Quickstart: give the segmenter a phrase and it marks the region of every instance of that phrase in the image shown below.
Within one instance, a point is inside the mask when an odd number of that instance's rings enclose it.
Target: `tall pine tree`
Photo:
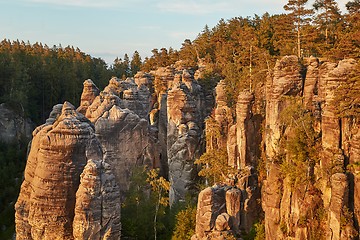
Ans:
[[[329,44],[333,44],[335,39],[335,32],[337,24],[340,22],[341,16],[340,10],[336,1],[332,0],[316,0],[313,6],[317,13],[316,17],[314,18],[315,22],[322,31],[324,31],[325,39],[325,43],[328,48]]]
[[[134,75],[141,69],[142,63],[141,57],[138,51],[135,51],[132,57],[131,64],[130,62],[131,71],[132,75]]]
[[[313,12],[311,9],[306,9],[305,6],[307,4],[308,0],[289,0],[287,4],[284,7],[285,10],[291,12],[288,14],[292,17],[294,24],[294,28],[297,35],[296,40],[297,38],[297,53],[298,57],[301,57],[301,48],[302,30],[303,26],[309,23],[311,19],[309,16],[311,16]]]

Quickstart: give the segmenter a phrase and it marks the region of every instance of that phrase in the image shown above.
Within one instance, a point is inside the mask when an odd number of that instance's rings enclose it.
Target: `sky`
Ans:
[[[207,24],[211,28],[215,26],[221,18],[225,20],[240,16],[244,17],[257,15],[261,15],[266,12],[273,14],[284,13],[283,6],[289,1],[285,0],[0,0],[0,40],[4,39],[29,41],[31,43],[40,42],[49,46],[58,45],[65,47],[69,45],[80,48],[80,50],[94,57],[100,57],[110,65],[116,57],[122,58],[126,52],[131,58],[135,50],[139,52],[143,59],[152,55],[151,50],[155,48],[170,48],[179,49],[185,39],[194,40]],[[339,7],[343,10],[345,4],[349,0],[338,0]]]

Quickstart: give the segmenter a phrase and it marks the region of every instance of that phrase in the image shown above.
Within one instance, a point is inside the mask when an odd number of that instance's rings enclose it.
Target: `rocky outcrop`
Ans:
[[[252,118],[252,104],[254,100],[254,96],[249,92],[241,92],[238,97],[236,108],[236,139],[238,155],[238,159],[235,166],[240,169],[246,166],[255,166],[256,162],[255,161],[256,148],[259,148],[256,145],[257,141],[257,137],[260,137],[256,133],[255,124]]]
[[[153,159],[157,157],[152,149],[149,148],[149,137],[148,122],[129,110],[120,108],[119,106],[113,105],[109,110],[104,112],[100,118],[99,117],[95,123],[95,129],[96,135],[100,142],[104,153],[104,161],[112,167],[113,172],[120,187],[122,195],[127,191],[130,183],[131,172],[135,166],[140,166],[146,164],[149,166],[153,166]]]
[[[218,142],[218,147],[222,148],[226,146],[227,144],[227,137],[230,126],[233,124],[233,118],[232,114],[231,109],[227,104],[226,84],[224,80],[221,80],[217,85],[215,89],[215,93],[216,97],[215,98],[214,119],[219,125],[223,137]]]
[[[107,87],[94,99],[92,104],[87,109],[86,116],[95,126],[95,133],[101,144],[104,154],[104,161],[110,165],[113,170],[117,183],[123,196],[128,189],[130,182],[131,173],[134,167],[145,164],[151,167],[160,166],[159,161],[160,155],[156,141],[151,136],[148,121],[140,116],[146,117],[149,113],[150,101],[150,93],[146,85],[148,84],[146,76],[139,80],[140,76],[138,78],[138,86],[133,79],[121,80],[117,78],[111,78]]]
[[[87,109],[92,103],[99,94],[100,92],[96,85],[95,85],[91,79],[87,79],[89,80],[85,80],[83,84],[83,91],[81,95],[81,100],[80,105],[77,110],[79,112],[85,115]]]
[[[31,139],[31,133],[34,129],[34,125],[31,120],[23,117],[16,113],[8,107],[3,102],[0,106],[0,142],[12,143],[27,139]]]
[[[272,162],[278,152],[279,145],[279,141],[283,133],[280,124],[280,113],[291,103],[287,101],[286,96],[300,96],[302,91],[303,83],[301,72],[301,66],[296,56],[286,56],[276,62],[274,69],[273,76],[267,79],[266,92],[267,92],[266,99],[266,131],[265,135],[266,153],[267,158]]]
[[[317,98],[319,91],[319,84],[320,72],[319,74],[320,69],[319,68],[320,64],[319,59],[318,59],[314,57],[310,57],[308,61],[307,66],[306,77],[304,83],[304,89],[303,93],[304,99],[304,105],[307,109],[311,109],[314,110],[315,104],[320,100]]]
[[[79,188],[76,194],[75,214],[73,224],[73,234],[75,239],[120,239],[121,224],[120,223],[120,193],[110,165],[101,161],[90,159],[84,169],[81,175]]]
[[[241,199],[241,191],[235,188],[223,186],[215,186],[213,187],[209,187],[200,192],[198,200],[196,220],[196,234],[191,238],[194,240],[199,239],[224,239],[225,236],[239,233],[240,213],[241,207],[240,203]]]
[[[113,77],[109,82],[109,83],[99,95],[94,100],[93,98],[92,104],[88,106],[85,114],[93,123],[104,111],[108,111],[114,104],[124,109],[129,109],[142,118],[147,118],[150,110],[151,104],[150,98],[151,94],[146,82],[143,78],[143,80],[136,79],[139,84],[136,84],[134,79],[130,78],[123,80]],[[87,90],[84,84],[84,90],[83,94],[84,96]]]
[[[73,221],[87,212],[87,216],[94,216],[115,220],[111,221],[112,226],[99,225],[95,217],[89,217],[87,229],[100,229],[100,237],[109,228],[120,229],[119,221],[115,221],[119,218],[120,205],[108,204],[103,196],[99,199],[94,198],[100,204],[100,208],[88,209],[86,204],[75,203],[86,199],[93,203],[90,199],[88,193],[96,194],[87,188],[88,194],[82,190],[87,185],[86,178],[92,177],[86,174],[89,170],[84,171],[86,164],[90,165],[92,161],[102,161],[102,153],[100,145],[95,135],[95,130],[90,121],[76,111],[70,103],[66,102],[62,105],[56,105],[46,123],[36,129],[33,133],[33,139],[30,150],[25,171],[25,178],[22,184],[19,197],[15,206],[16,214],[16,239],[74,239],[75,235],[80,237],[79,229],[73,231]],[[119,191],[116,184],[112,184],[112,189],[104,192],[112,192],[113,196],[111,200],[120,198]],[[104,175],[97,181],[100,186],[107,183],[100,179],[106,179],[112,173],[104,171],[98,175]],[[104,209],[112,210],[105,215]],[[80,184],[81,174],[83,179]],[[118,232],[113,236],[119,236]],[[91,185],[95,188],[95,184]]]
[[[315,58],[309,58],[306,66],[301,65],[296,56],[286,56],[276,62],[272,75],[268,76],[266,87],[266,106],[264,128],[261,127],[262,117],[253,113],[259,110],[251,104],[262,101],[253,98],[262,95],[240,92],[237,102],[235,119],[230,114],[232,110],[227,107],[224,91],[226,85],[222,80],[216,88],[217,100],[212,121],[207,121],[206,130],[213,129],[214,124],[220,126],[220,132],[225,134],[219,139],[210,139],[206,145],[212,149],[227,145],[228,165],[239,170],[237,174],[230,176],[229,182],[240,192],[240,208],[238,215],[232,221],[237,226],[232,226],[227,220],[231,214],[218,206],[219,212],[211,208],[212,191],[208,189],[199,195],[196,238],[210,238],[215,236],[219,238],[231,228],[232,234],[238,231],[242,234],[250,231],[251,227],[262,214],[258,204],[261,198],[261,206],[264,213],[264,223],[266,239],[355,239],[359,232],[359,166],[358,161],[360,148],[359,141],[359,120],[353,117],[338,117],[338,89],[348,79],[356,64],[354,60],[346,59],[336,63],[322,62]],[[261,143],[256,141],[264,138],[263,163],[259,161]],[[302,142],[301,131],[307,142]],[[258,174],[262,175],[260,184],[258,180]],[[218,232],[217,226],[222,229],[223,233]],[[264,133],[259,137],[262,128]]]
[[[357,124],[347,119],[342,119],[337,116],[337,110],[338,103],[334,102],[336,90],[348,77],[355,64],[354,60],[344,60],[336,64],[327,62],[323,63],[314,58],[310,58],[305,76],[295,57],[285,57],[277,62],[274,71],[274,75],[267,87],[266,128],[265,137],[267,161],[267,179],[263,182],[262,199],[262,206],[265,213],[265,227],[267,239],[279,239],[292,237],[299,239],[323,238],[328,239],[352,239],[355,235],[354,224],[351,215],[355,215],[355,207],[356,177],[350,172],[350,179],[344,172],[351,150],[350,145],[356,138],[352,133],[356,133]],[[291,157],[285,153],[280,151],[280,139],[286,139],[287,134],[291,133],[291,129],[285,125],[281,126],[280,116],[290,103],[288,96],[303,97],[303,107],[313,115],[313,128],[315,133],[319,133],[322,138],[317,140],[322,148],[319,152],[320,162],[314,165],[314,170],[310,165],[306,171],[309,178],[314,180],[307,180],[306,185],[298,185],[295,189],[290,182],[291,173],[284,172],[284,161],[291,162]],[[319,212],[330,212],[325,216]],[[302,79],[304,79],[304,89],[302,90]],[[284,154],[283,158],[279,158],[279,153]],[[286,179],[280,178],[282,174]],[[354,187],[354,191],[348,191]]]
[[[199,150],[202,131],[202,120],[201,107],[204,103],[201,87],[194,81],[189,73],[185,69],[181,76],[177,77],[172,86],[168,92],[167,101],[167,115],[168,119],[167,132],[167,152],[169,167],[169,179],[171,184],[170,193],[170,200],[171,204],[185,198],[185,196],[194,183],[194,178],[196,174],[194,167],[194,162],[201,152]]]

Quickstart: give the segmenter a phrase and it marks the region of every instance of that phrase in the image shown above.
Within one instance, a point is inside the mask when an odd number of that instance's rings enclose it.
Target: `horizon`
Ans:
[[[37,42],[50,46],[72,46],[94,57],[103,59],[108,65],[112,64],[116,57],[123,59],[125,53],[131,59],[134,52],[138,51],[143,60],[152,55],[150,50],[164,48],[179,50],[185,39],[193,41],[207,24],[211,30],[222,19],[226,20],[236,17],[252,17],[256,15],[262,16],[267,11],[270,15],[284,13],[283,6],[289,1],[283,0],[272,0],[268,1],[260,0],[246,0],[241,3],[235,0],[222,1],[218,0],[184,1],[146,0],[125,0],[121,1],[111,0],[104,0],[100,2],[96,0],[14,0],[10,2],[0,0],[2,6],[0,13],[1,40],[6,39],[13,41],[19,40],[33,44]],[[345,11],[345,4],[349,0],[340,0],[338,2],[340,10]],[[310,6],[315,1],[309,1]]]

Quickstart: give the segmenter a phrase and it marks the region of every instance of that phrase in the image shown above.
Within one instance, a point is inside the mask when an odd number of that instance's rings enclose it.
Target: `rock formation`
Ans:
[[[167,132],[167,152],[169,167],[169,179],[171,184],[170,193],[170,200],[171,204],[185,198],[186,193],[191,189],[196,173],[194,167],[194,162],[200,153],[199,151],[202,129],[202,121],[201,108],[204,103],[201,87],[192,78],[192,77],[187,70],[183,70],[182,75],[177,76],[168,92],[167,101],[167,115],[168,119]]]
[[[85,81],[80,105],[77,110],[69,103],[55,105],[46,123],[35,130],[20,195],[16,204],[16,230],[18,239],[119,239],[121,227],[120,222],[120,204],[124,198],[128,189],[133,168],[146,165],[150,168],[160,168],[162,176],[169,177],[172,184],[170,196],[172,203],[183,199],[192,186],[196,172],[193,163],[201,152],[203,121],[206,115],[203,90],[193,78],[193,73],[180,65],[175,67],[161,68],[153,74],[139,72],[135,77],[123,80],[113,77],[101,92],[90,79]],[[175,76],[175,70],[179,75]]]
[[[85,81],[80,105],[77,111],[70,103],[55,105],[46,123],[33,131],[33,138],[26,166],[25,177],[16,206],[16,230],[18,239],[119,239],[121,227],[120,220],[120,205],[129,187],[132,172],[135,167],[146,165],[152,168],[160,168],[160,174],[170,180],[170,204],[185,200],[186,195],[192,191],[197,173],[194,162],[204,151],[204,133],[209,134],[215,128],[219,136],[212,135],[206,143],[207,150],[226,149],[231,173],[224,182],[205,189],[199,195],[194,239],[224,239],[229,235],[241,236],[248,234],[256,221],[262,221],[267,239],[354,239],[359,232],[360,202],[360,180],[359,173],[360,141],[359,118],[338,115],[337,93],[357,64],[355,60],[346,59],[336,63],[322,62],[312,56],[304,66],[296,56],[285,56],[277,61],[273,71],[269,73],[263,88],[254,92],[240,91],[234,108],[228,106],[225,80],[220,81],[215,89],[215,104],[213,112],[205,123],[212,107],[211,94],[194,79],[195,70],[185,67],[183,62],[148,73],[138,72],[135,77],[122,80],[113,77],[101,92],[90,79]],[[205,66],[200,66],[195,75],[200,82]],[[17,127],[12,120],[5,124]],[[259,102],[267,102],[262,110]]]
[[[113,169],[114,174],[123,194],[128,189],[130,181],[131,172],[134,167],[142,165],[146,163],[151,167],[153,164],[153,159],[147,155],[152,150],[149,150],[148,122],[132,112],[126,109],[122,109],[118,106],[114,105],[99,118],[95,123],[96,135],[102,146],[104,153],[104,161],[109,164]]]
[[[338,112],[339,102],[336,102],[339,87],[348,79],[356,64],[353,59],[346,59],[336,63],[322,62],[312,56],[306,65],[302,65],[296,56],[287,56],[277,61],[272,74],[268,76],[266,83],[266,107],[263,132],[260,134],[262,117],[257,115],[258,109],[253,107],[254,96],[246,91],[240,92],[236,106],[236,114],[234,119],[230,114],[232,110],[228,107],[224,96],[225,82],[221,80],[216,89],[216,106],[212,117],[224,134],[215,144],[215,148],[227,145],[228,165],[239,170],[237,174],[229,176],[228,187],[222,186],[223,190],[235,186],[241,197],[235,201],[240,204],[238,214],[229,221],[231,214],[223,208],[225,200],[220,203],[216,199],[224,199],[225,194],[217,188],[204,190],[199,196],[196,232],[194,239],[224,238],[225,233],[248,233],[263,211],[264,215],[263,223],[265,230],[266,239],[355,239],[359,232],[359,181],[359,120],[352,117],[339,117]],[[214,148],[214,141],[210,140],[210,145],[207,141],[207,148]],[[210,130],[214,122],[209,121],[206,126]],[[301,142],[300,131],[305,137],[305,142]],[[261,149],[264,154],[261,161]],[[262,175],[259,183],[258,174]],[[306,144],[311,144],[308,150]]]
[[[6,106],[3,102],[0,106],[0,141],[8,143],[17,142],[23,139],[31,139],[31,133],[34,128],[34,125],[29,119],[22,117]]]
[[[349,155],[348,142],[343,140],[351,138],[349,132],[357,128],[356,124],[351,127],[347,124],[348,120],[339,118],[336,114],[337,103],[334,102],[336,89],[345,81],[355,64],[355,60],[342,60],[338,64],[325,62],[323,63],[314,58],[309,59],[306,76],[304,75],[296,57],[285,57],[277,62],[274,71],[274,76],[268,84],[266,118],[266,129],[265,137],[267,161],[267,179],[263,182],[262,199],[262,206],[265,213],[265,230],[267,239],[281,239],[291,236],[297,239],[308,239],[324,237],[326,239],[353,239],[356,234],[352,217],[355,201],[355,191],[350,194],[349,190],[352,183],[345,173],[346,161]],[[309,110],[314,118],[313,127],[315,133],[321,134],[321,139],[317,140],[323,149],[318,152],[320,159],[319,163],[310,164],[306,170],[309,178],[314,180],[305,180],[306,185],[303,184],[293,188],[290,172],[284,172],[284,162],[294,161],[288,154],[283,160],[278,158],[282,151],[279,147],[281,145],[280,140],[292,133],[291,127],[281,125],[281,116],[289,105],[292,98],[287,96],[304,97],[303,107]],[[302,85],[304,85],[304,89],[302,93]]]
[[[196,234],[191,238],[194,240],[199,239],[224,239],[225,236],[239,233],[239,229],[241,205],[241,191],[236,188],[221,186],[217,186],[207,188],[200,192],[198,200],[196,220]]]
[[[156,143],[150,137],[150,132],[148,121],[138,115],[147,116],[149,113],[149,90],[141,90],[146,87],[144,82],[139,81],[140,90],[139,90],[133,79],[123,80],[112,78],[109,82],[109,84],[93,101],[91,105],[87,108],[85,116],[95,125],[95,133],[101,144],[104,154],[104,161],[110,165],[112,169],[123,196],[129,186],[132,169],[136,166],[145,164],[152,167],[159,165],[159,155]],[[141,92],[145,94],[139,94]]]
[[[25,171],[25,178],[21,187],[21,191],[15,207],[16,211],[16,239],[74,239],[74,237],[85,240],[88,233],[78,225],[73,230],[73,222],[83,218],[85,213],[88,226],[84,226],[92,231],[100,230],[99,237],[107,239],[113,236],[119,236],[120,224],[118,220],[120,211],[120,204],[109,203],[109,200],[120,199],[118,187],[114,181],[110,181],[111,188],[106,180],[112,176],[111,172],[99,169],[91,172],[91,164],[98,161],[101,166],[102,158],[102,153],[100,145],[95,135],[95,130],[93,125],[69,103],[65,101],[64,105],[56,105],[47,122],[33,131],[33,139]],[[108,219],[111,223],[111,227],[97,220],[100,218]],[[99,204],[97,208],[88,208],[89,205],[93,206],[95,204]],[[113,228],[116,232],[109,232],[107,228]],[[100,189],[108,194],[99,194]],[[108,185],[107,189],[103,188]]]
[[[81,102],[79,108],[78,107],[77,111],[85,115],[87,108],[91,105],[94,100],[99,94],[100,92],[96,85],[95,85],[91,79],[87,79],[89,80],[85,80],[83,84],[83,91],[81,97]]]

